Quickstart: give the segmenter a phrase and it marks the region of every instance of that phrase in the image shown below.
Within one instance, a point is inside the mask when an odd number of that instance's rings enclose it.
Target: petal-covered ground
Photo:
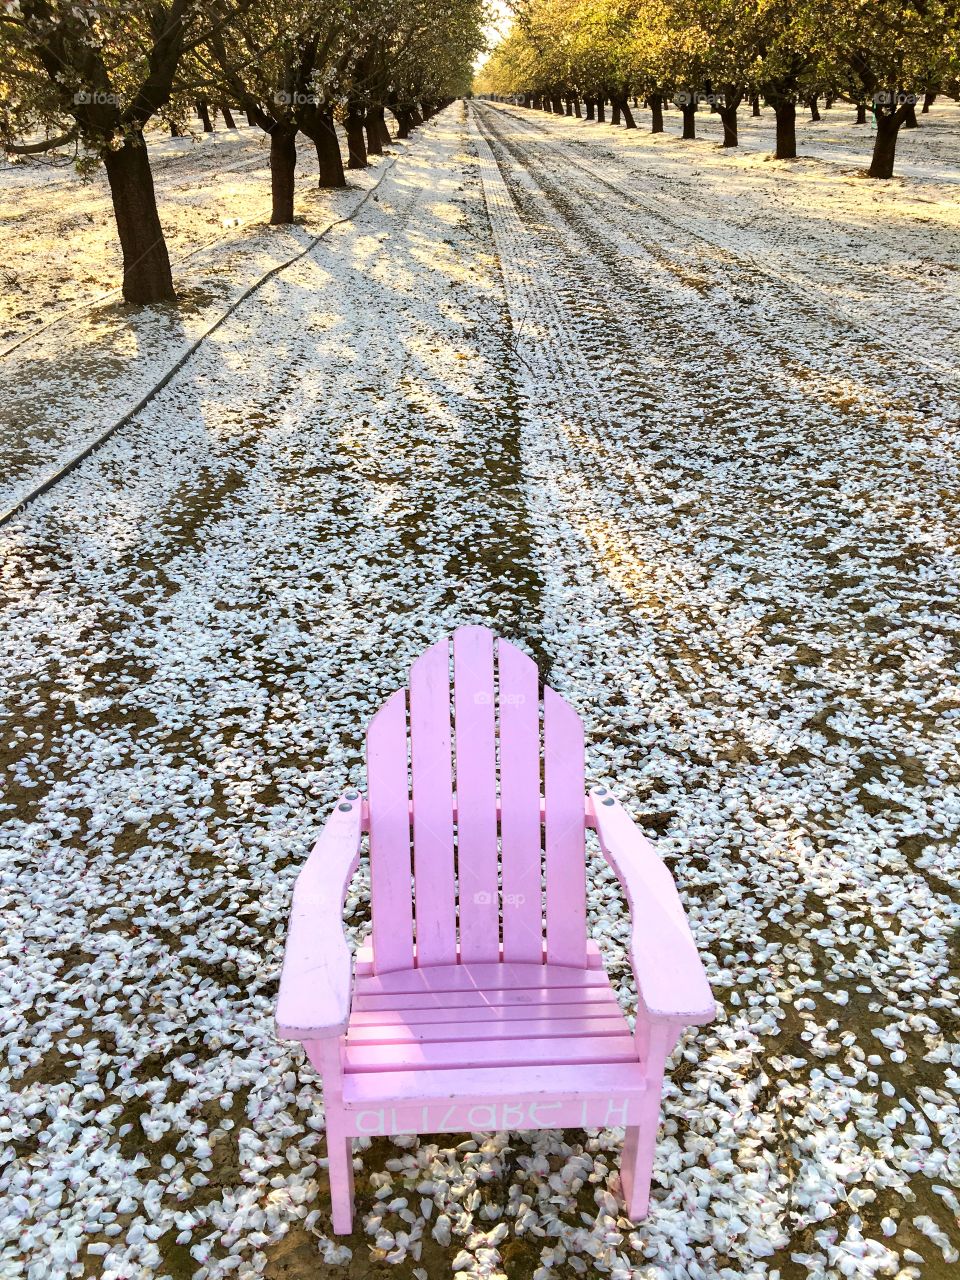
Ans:
[[[358,215],[241,306],[133,423],[2,531],[4,1015],[0,1121],[0,1275],[31,1277],[344,1276],[676,1277],[943,1276],[956,1261],[960,1230],[960,890],[958,764],[957,386],[950,373],[955,299],[941,282],[911,277],[896,220],[880,218],[875,231],[905,309],[935,308],[915,346],[861,329],[825,244],[855,271],[853,252],[827,230],[857,207],[867,220],[876,188],[845,177],[803,239],[803,170],[771,180],[750,155],[729,160],[727,183],[761,211],[748,241],[711,197],[695,210],[667,200],[662,158],[688,182],[718,155],[514,109],[454,106],[420,132]],[[618,1198],[619,1131],[448,1136],[357,1144],[357,1231],[344,1240],[329,1238],[321,1089],[298,1048],[274,1040],[272,1012],[292,882],[328,805],[347,783],[362,785],[361,737],[367,719],[425,646],[463,621],[485,621],[526,648],[587,722],[590,780],[612,785],[659,845],[678,881],[722,1011],[716,1024],[684,1039],[670,1062],[650,1219],[627,1223]],[[628,1013],[635,1000],[625,954],[627,919],[614,879],[594,852],[589,873],[591,924]],[[930,175],[907,178],[932,252],[951,262],[949,185]],[[366,879],[361,870],[346,906],[353,938],[367,932]]]

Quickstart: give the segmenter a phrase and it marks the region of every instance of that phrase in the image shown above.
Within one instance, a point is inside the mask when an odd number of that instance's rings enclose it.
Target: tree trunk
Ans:
[[[129,139],[118,149],[104,151],[104,162],[112,199],[123,256],[123,296],[126,302],[141,304],[175,301],[176,297],[167,250],[157,208],[154,186],[146,146],[141,137]]]
[[[654,95],[649,98],[649,103],[652,115],[651,133],[664,133],[663,102],[662,96],[658,95]]]
[[[756,119],[761,116],[761,109],[760,94],[754,94],[751,99],[752,115]]]
[[[317,110],[316,129],[312,139],[316,150],[319,172],[319,188],[340,188],[346,185],[341,153],[332,108]]]
[[[593,98],[585,98],[584,101],[585,105],[586,119],[589,121],[595,121],[595,103]]]
[[[904,127],[908,129],[914,129],[919,127],[915,106],[914,102],[906,102],[903,107],[904,115]]]
[[[612,97],[611,102],[611,125],[619,125],[621,122],[621,107],[620,100]]]
[[[596,101],[596,118],[598,123],[605,123],[605,100],[599,97]]]
[[[394,109],[394,113],[397,120],[398,128],[397,136],[400,140],[409,138],[410,134],[411,123],[410,114],[408,110],[398,104]]]
[[[637,125],[632,113],[626,95],[621,102],[621,109],[623,114],[624,124],[627,129],[636,129]]]
[[[738,108],[724,105],[717,108],[723,125],[723,148],[729,148],[738,147]]]
[[[385,108],[381,105],[376,110],[376,119],[377,127],[379,131],[381,144],[385,147],[391,145],[393,140],[385,119]]]
[[[938,94],[929,92],[924,95],[924,99],[921,114],[928,114],[932,105],[935,101]]]
[[[900,111],[890,114],[884,114],[879,111],[875,112],[877,130],[873,154],[868,176],[875,179],[889,179],[893,177],[893,173],[897,141],[902,118]]]
[[[181,137],[182,135],[177,123],[175,120],[170,120],[170,136],[173,138]]]
[[[796,104],[792,101],[781,101],[773,103],[776,116],[776,140],[774,158],[779,159],[793,159],[797,157],[796,140]]]
[[[297,128],[293,125],[277,124],[270,133],[270,158],[272,201],[270,225],[284,225],[294,222],[295,169],[297,160],[296,141]]]
[[[411,127],[418,127],[423,124],[423,118],[418,108],[415,104],[409,112]]]
[[[247,110],[245,114],[246,114],[247,125],[252,128],[258,127],[257,122],[252,115],[251,111]]]
[[[209,114],[207,102],[204,100],[198,100],[195,105],[198,118],[201,120],[204,132],[207,133],[213,132],[213,127]]]
[[[562,98],[559,94],[555,94],[552,104],[554,113],[560,115],[564,115],[564,108]]]
[[[694,140],[696,137],[696,102],[694,100],[690,102],[681,104],[681,109],[683,121],[682,139],[686,140]]]
[[[833,108],[835,99],[833,96],[828,95],[825,99],[824,109],[829,110]]]
[[[376,107],[368,107],[365,114],[364,126],[366,138],[367,155],[383,155],[383,149],[376,117]]]
[[[225,103],[220,103],[220,109],[223,116],[225,127],[232,130],[236,130],[237,127],[229,107]]]
[[[856,125],[865,125],[867,121],[867,105],[865,101],[861,101],[857,102],[857,108]]]
[[[364,169],[368,165],[366,148],[364,140],[364,114],[362,108],[352,105],[348,109],[346,121],[346,129],[348,144],[348,169]]]
[[[811,122],[816,123],[822,122],[818,104],[818,95],[813,95],[809,100],[809,106],[811,114]]]
[[[572,117],[573,113],[572,106],[572,97],[568,94],[565,98],[565,109],[564,113],[566,117]]]

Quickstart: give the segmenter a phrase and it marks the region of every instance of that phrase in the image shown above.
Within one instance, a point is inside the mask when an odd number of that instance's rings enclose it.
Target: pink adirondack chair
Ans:
[[[537,668],[526,655],[482,626],[457,629],[451,641],[438,642],[412,665],[408,690],[397,690],[375,715],[367,734],[368,798],[351,789],[340,797],[296,882],[277,1009],[278,1035],[301,1042],[323,1081],[334,1232],[349,1233],[353,1214],[352,1138],[361,1135],[624,1126],[620,1183],[631,1220],[647,1213],[665,1062],[684,1026],[713,1019],[714,1002],[671,875],[624,809],[602,786],[585,796],[583,728],[578,715],[549,687],[543,690],[542,723]],[[585,830],[596,828],[602,849],[624,888],[632,913],[631,957],[639,995],[635,1032],[630,1031],[585,926]],[[345,891],[359,863],[363,832],[369,832],[373,945],[359,948],[355,972],[341,922]]]

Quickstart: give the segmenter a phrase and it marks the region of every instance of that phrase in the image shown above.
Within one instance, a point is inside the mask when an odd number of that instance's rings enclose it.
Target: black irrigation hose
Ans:
[[[16,350],[39,337],[51,329],[59,326],[70,317],[87,310],[121,293],[122,286],[117,286],[105,292],[79,302],[54,315],[51,319],[36,328],[14,340],[0,350],[0,361],[5,359]],[[229,238],[230,233],[226,232],[211,240],[203,243],[185,253],[173,261],[173,266],[179,266],[205,251],[221,243]],[[267,168],[269,159],[259,157],[242,165],[230,166],[220,171],[222,173],[237,172],[245,168],[260,167]]]
[[[168,384],[208,337],[218,329],[238,308],[247,299],[268,281],[313,250],[333,228],[353,219],[372,196],[397,161],[395,156],[384,167],[376,182],[349,213],[332,221],[301,250],[288,259],[272,268],[240,294],[228,308],[176,361],[158,382],[131,408],[67,461],[0,512],[0,526],[5,524],[32,501],[46,492],[72,471],[104,443],[119,429],[128,423]]]

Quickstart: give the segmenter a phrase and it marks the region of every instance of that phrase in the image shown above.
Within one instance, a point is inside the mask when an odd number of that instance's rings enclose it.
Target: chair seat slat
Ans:
[[[497,963],[470,965],[438,965],[369,976],[357,979],[356,990],[358,995],[415,992],[449,992],[469,990],[486,991],[514,990],[526,987],[535,990],[551,987],[582,988],[609,986],[609,980],[602,970],[583,969],[566,966]]]
[[[533,1007],[529,1004],[500,1004],[456,1005],[425,1007],[415,1005],[404,1009],[397,1009],[392,1002],[389,1008],[380,1010],[354,1007],[350,1017],[350,1030],[367,1027],[420,1026],[453,1021],[457,1023],[490,1022],[501,1020],[527,1020],[534,1018],[547,1022],[555,1022],[567,1019],[591,1020],[620,1015],[620,1009],[612,993],[582,992],[569,994],[574,997],[588,995],[592,998],[562,1000],[563,989],[554,989],[555,1001],[540,1001]],[[447,993],[459,999],[468,993]],[[501,997],[506,993],[493,993]]]
[[[344,1073],[390,1070],[422,1070],[496,1066],[511,1067],[531,1065],[605,1064],[636,1061],[637,1054],[632,1035],[621,1034],[612,1036],[593,1036],[556,1039],[552,1036],[522,1040],[482,1038],[470,1041],[418,1042],[403,1044],[346,1045],[343,1055]]]
[[[406,1044],[410,1043],[476,1041],[483,1039],[502,1041],[551,1037],[555,1038],[629,1036],[630,1032],[621,1014],[606,1013],[597,1017],[543,1018],[491,1018],[483,1020],[456,1021],[451,1018],[443,1021],[413,1021],[382,1025],[358,1024],[352,1020],[347,1032],[348,1047],[371,1044]],[[522,1059],[522,1053],[515,1050],[517,1060]]]
[[[551,988],[538,987],[484,991],[474,989],[458,991],[402,993],[394,992],[367,994],[361,991],[354,995],[353,1006],[354,1011],[408,1010],[413,1009],[434,1010],[480,1008],[487,1007],[496,1008],[513,1005],[528,1007],[536,1006],[546,1008],[557,1000],[567,1004],[605,1002],[611,998],[610,988],[595,986],[576,988],[561,987]]]
[[[539,1064],[534,1066],[480,1067],[465,1069],[350,1073],[343,1079],[343,1101],[348,1108],[383,1106],[414,1099],[425,1100],[469,1099],[477,1103],[506,1099],[522,1101],[537,1099],[548,1101],[565,1096],[579,1099],[641,1097],[645,1091],[644,1070],[638,1062],[597,1064],[587,1073],[578,1065]]]

